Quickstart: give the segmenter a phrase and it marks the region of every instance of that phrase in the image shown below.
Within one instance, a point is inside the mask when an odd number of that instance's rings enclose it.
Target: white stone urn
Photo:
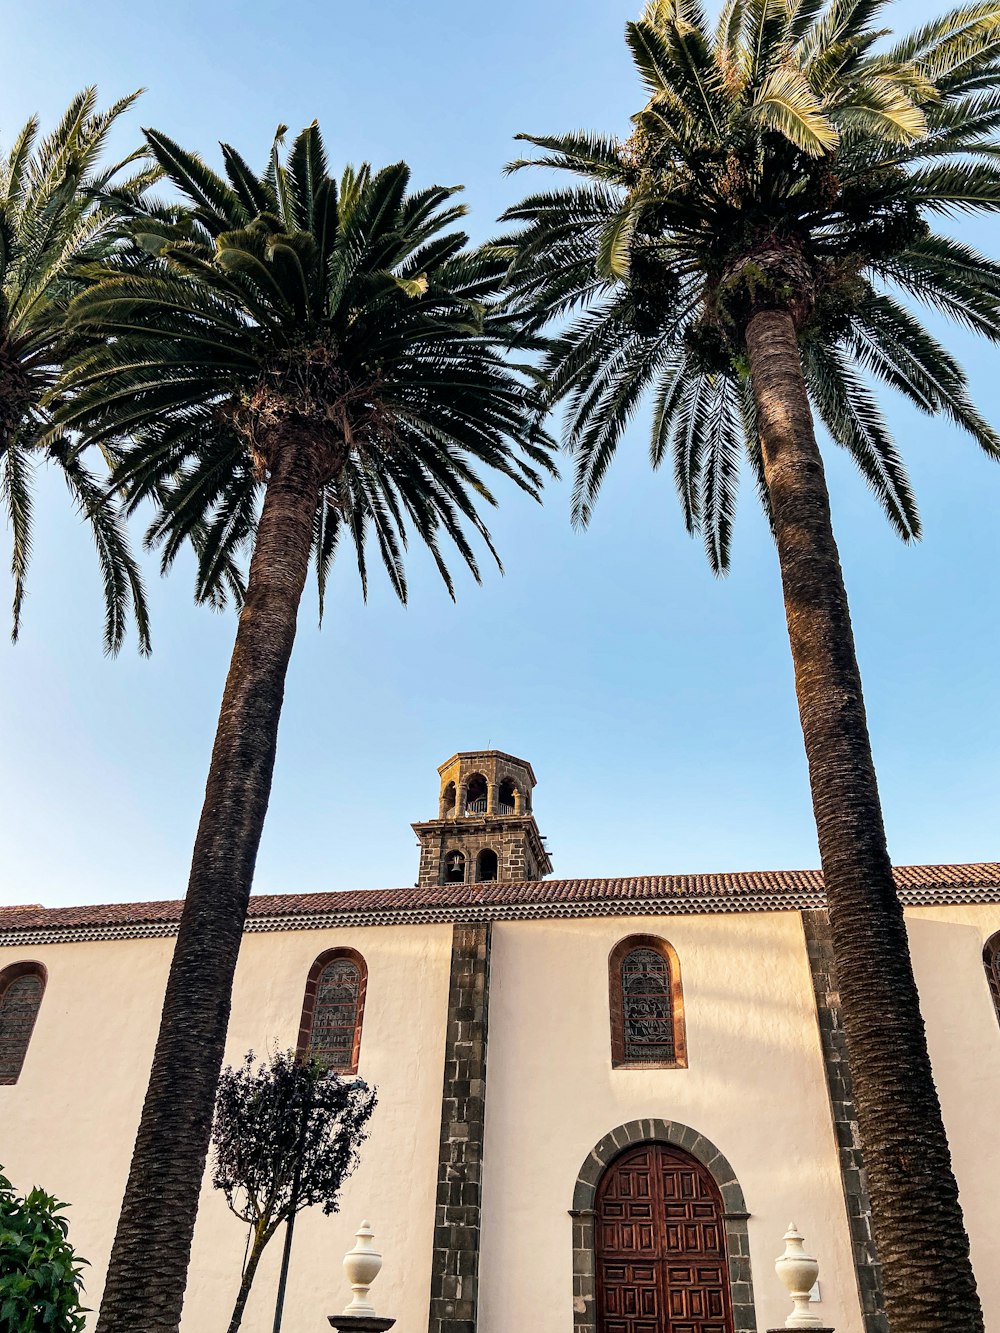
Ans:
[[[817,1260],[805,1253],[803,1236],[797,1229],[794,1223],[790,1223],[784,1237],[785,1251],[775,1260],[775,1271],[789,1293],[794,1304],[793,1313],[785,1320],[785,1327],[791,1329],[815,1329],[823,1326],[822,1320],[809,1310],[809,1295],[818,1278],[819,1266]]]
[[[352,1300],[344,1309],[344,1314],[354,1316],[375,1316],[376,1312],[369,1299],[369,1291],[372,1283],[382,1268],[382,1254],[372,1245],[374,1233],[368,1220],[362,1222],[356,1234],[356,1245],[344,1255],[343,1267],[353,1293]]]

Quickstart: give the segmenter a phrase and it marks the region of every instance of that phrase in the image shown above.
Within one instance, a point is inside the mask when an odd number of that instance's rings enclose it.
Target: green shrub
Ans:
[[[81,1273],[86,1261],[77,1258],[68,1240],[68,1223],[62,1213],[66,1206],[36,1186],[23,1199],[0,1172],[0,1333],[82,1333],[85,1311],[80,1302],[82,1282]]]

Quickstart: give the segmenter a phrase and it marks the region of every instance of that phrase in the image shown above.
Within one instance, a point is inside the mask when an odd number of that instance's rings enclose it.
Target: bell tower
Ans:
[[[537,782],[529,762],[497,750],[458,753],[440,766],[439,818],[412,824],[420,845],[419,886],[536,880],[552,873],[552,864],[532,813],[532,791]]]

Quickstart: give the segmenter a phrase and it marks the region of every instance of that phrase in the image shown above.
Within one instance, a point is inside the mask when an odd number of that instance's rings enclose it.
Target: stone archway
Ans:
[[[595,1223],[598,1185],[607,1167],[627,1150],[648,1143],[671,1145],[688,1153],[704,1166],[717,1186],[722,1200],[734,1327],[737,1333],[755,1333],[757,1327],[754,1304],[748,1240],[747,1213],[743,1192],[728,1161],[713,1143],[695,1130],[680,1123],[659,1119],[641,1119],[619,1126],[598,1143],[584,1161],[576,1181],[570,1213],[573,1219],[574,1333],[599,1333],[596,1284]]]

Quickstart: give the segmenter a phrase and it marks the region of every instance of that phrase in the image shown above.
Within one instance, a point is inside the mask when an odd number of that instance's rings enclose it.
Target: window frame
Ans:
[[[989,987],[997,1019],[1000,1023],[1000,930],[992,934],[985,942],[983,950],[983,960]]]
[[[13,1086],[17,1084],[22,1074],[48,983],[48,972],[44,964],[34,960],[25,960],[12,963],[0,969],[0,1008],[11,984],[25,976],[35,976],[41,983],[41,992],[16,1071],[12,1076],[0,1074],[0,1086]],[[4,1036],[0,1031],[0,1042]]]
[[[313,1024],[315,1019],[320,977],[327,966],[333,962],[347,960],[358,968],[359,978],[350,1066],[337,1068],[330,1066],[332,1072],[349,1076],[358,1074],[367,985],[368,971],[365,959],[357,950],[343,945],[324,950],[314,961],[308,973],[303,1001],[296,1051],[297,1057],[302,1060],[309,1059]]]
[[[688,1064],[682,980],[678,956],[671,944],[663,938],[646,934],[635,934],[620,940],[610,952],[608,962],[612,1068],[618,1069],[649,1070],[687,1068]],[[671,1060],[639,1060],[626,1058],[624,997],[622,983],[622,964],[629,953],[640,949],[651,950],[659,954],[667,965],[670,981],[671,1009],[675,1058]]]

